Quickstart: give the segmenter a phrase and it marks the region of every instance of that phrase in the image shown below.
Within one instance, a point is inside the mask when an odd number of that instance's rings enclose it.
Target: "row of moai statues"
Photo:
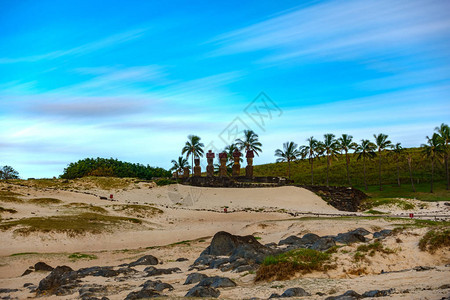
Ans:
[[[236,177],[240,176],[240,170],[241,168],[240,163],[240,159],[242,155],[240,151],[236,149],[233,153],[233,160],[234,162],[232,168],[232,177]],[[218,154],[220,163],[219,170],[219,177],[227,177],[227,166],[228,156],[226,152],[223,152]],[[214,177],[214,168],[213,161],[214,163],[215,154],[210,149],[206,154],[207,161],[207,165],[206,169],[207,177]],[[245,176],[249,178],[253,178],[253,163],[254,153],[252,150],[248,150],[246,155],[247,163],[245,174]],[[194,177],[200,177],[201,175],[200,159],[196,158],[194,161]],[[189,170],[190,169],[186,168],[183,174],[185,178],[189,177]]]

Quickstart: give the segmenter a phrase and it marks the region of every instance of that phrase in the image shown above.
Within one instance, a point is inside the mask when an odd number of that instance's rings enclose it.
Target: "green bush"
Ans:
[[[419,249],[423,251],[427,251],[431,253],[434,253],[437,249],[445,247],[450,247],[450,230],[448,229],[442,230],[436,229],[438,230],[431,230],[429,231],[423,236],[419,242]]]

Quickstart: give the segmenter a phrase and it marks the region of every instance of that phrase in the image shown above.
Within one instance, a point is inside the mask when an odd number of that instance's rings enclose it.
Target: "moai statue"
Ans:
[[[207,154],[206,152],[207,162],[207,168],[206,166],[207,173],[207,177],[213,177],[214,175],[214,168],[213,163],[215,156],[215,154],[211,151],[213,150],[209,150]]]
[[[236,149],[233,153],[233,157],[234,163],[232,169],[232,176],[234,177],[238,177],[240,174],[240,159],[241,155],[242,155],[240,151]]]
[[[183,178],[189,178],[190,172],[189,168],[188,167],[184,167],[186,168],[183,168]]]
[[[220,166],[219,169],[219,177],[226,177],[227,175],[227,169],[226,165],[227,161],[227,153],[225,152],[221,152],[223,153],[219,153]]]
[[[246,154],[247,163],[246,170],[246,177],[249,178],[253,178],[253,162],[254,154],[253,150],[248,150]]]
[[[194,176],[196,177],[200,177],[201,175],[201,171],[200,160],[199,158],[195,158],[194,161],[195,166],[194,167]]]

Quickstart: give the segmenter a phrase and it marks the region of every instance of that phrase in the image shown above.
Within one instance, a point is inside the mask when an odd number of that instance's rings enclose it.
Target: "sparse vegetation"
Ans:
[[[363,205],[367,208],[370,209],[374,207],[383,206],[396,206],[404,210],[411,210],[415,208],[414,204],[404,200],[395,198],[370,198],[366,199]]]
[[[422,251],[427,251],[431,253],[434,253],[437,249],[444,248],[450,248],[450,229],[438,230],[440,229],[434,229],[436,230],[431,230],[426,233],[421,239],[419,242],[419,249]]]
[[[62,203],[62,201],[58,199],[52,198],[36,198],[28,200],[28,204],[29,203],[40,205],[46,205],[57,204]]]
[[[284,280],[289,279],[299,272],[303,274],[315,271],[324,271],[335,267],[329,263],[331,256],[329,253],[322,252],[311,249],[297,249],[275,256],[267,256],[257,271],[255,281],[270,280]]]
[[[162,178],[155,181],[155,183],[159,186],[163,186],[177,183],[177,181],[169,179]]]
[[[90,204],[77,202],[74,202],[64,205],[64,207],[71,208],[79,209],[83,209],[88,210],[95,213],[107,214],[108,212],[107,210],[99,206],[97,206]]]
[[[368,244],[364,244],[357,247],[357,252],[355,253],[355,260],[357,255],[356,254],[362,252],[367,253],[368,251],[369,256],[374,256],[376,252],[378,252],[386,254],[390,254],[394,253],[394,250],[390,249],[391,248],[384,247],[380,241],[375,241],[375,242]]]
[[[0,213],[7,212],[5,213],[10,213],[12,214],[17,213],[17,210],[13,209],[3,208],[5,207],[0,207]]]
[[[22,198],[17,197],[22,195],[14,192],[2,190],[1,192],[0,190],[0,201],[3,202],[18,203],[22,203],[24,202]]]
[[[86,254],[80,253],[75,253],[71,254],[67,257],[73,261],[80,260],[80,259],[89,260],[97,259],[99,258],[95,255]]]
[[[111,231],[115,227],[122,225],[137,224],[142,224],[141,220],[133,218],[128,218],[116,216],[109,216],[92,213],[84,213],[76,215],[55,216],[47,217],[39,217],[25,218],[18,220],[3,222],[0,225],[0,230],[8,230],[15,227],[14,233],[25,236],[35,232],[47,232],[64,233],[71,237],[88,233],[92,234],[96,234],[107,231]]]
[[[383,212],[376,210],[371,209],[364,212],[368,214],[378,215],[387,214],[386,212]]]
[[[161,209],[146,205],[113,205],[114,210],[123,212],[128,215],[132,216],[143,217],[148,217],[164,213]]]

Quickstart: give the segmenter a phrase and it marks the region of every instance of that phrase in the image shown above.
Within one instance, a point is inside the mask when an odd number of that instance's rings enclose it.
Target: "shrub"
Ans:
[[[445,247],[450,247],[450,232],[449,228],[444,230],[431,230],[429,231],[423,236],[419,242],[419,249],[422,251],[427,251],[431,253],[434,253],[437,249]]]
[[[296,249],[274,256],[269,256],[265,258],[262,264],[257,271],[255,281],[259,281],[272,279],[279,280],[284,280],[289,279],[298,272],[303,274],[315,271],[324,271],[333,268],[329,263],[331,255],[328,253],[318,251],[311,249]]]
[[[159,186],[163,186],[177,183],[176,181],[169,179],[162,178],[155,181],[155,183]]]

